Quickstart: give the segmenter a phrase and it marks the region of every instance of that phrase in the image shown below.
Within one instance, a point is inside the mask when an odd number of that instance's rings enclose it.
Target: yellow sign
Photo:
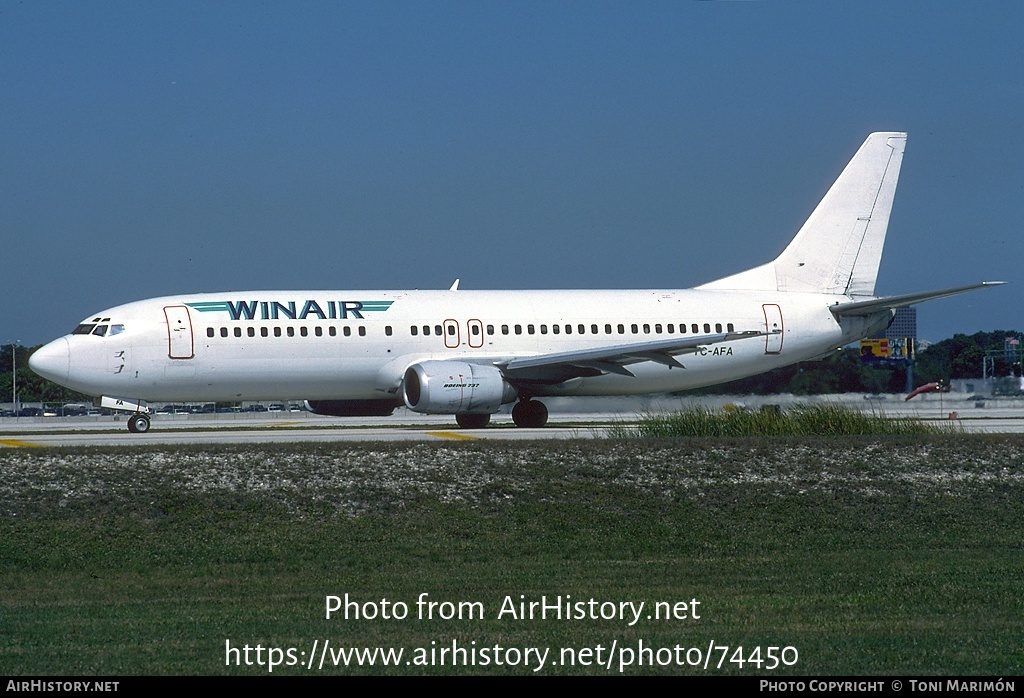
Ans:
[[[890,358],[890,340],[886,338],[881,339],[864,339],[860,341],[860,355],[862,359],[886,359]]]
[[[863,360],[914,360],[913,338],[897,338],[891,339],[883,338],[881,339],[865,339],[860,341],[860,355]]]

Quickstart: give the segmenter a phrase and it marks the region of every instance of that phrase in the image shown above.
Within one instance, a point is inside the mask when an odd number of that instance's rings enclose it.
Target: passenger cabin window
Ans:
[[[228,335],[228,328],[224,327],[220,327],[220,333],[221,337],[227,337]]]
[[[328,331],[330,336],[332,337],[337,336],[337,328],[334,326],[330,326]]]
[[[242,335],[242,329],[239,327],[235,327],[233,333],[235,337],[239,337],[239,339]]]
[[[716,323],[715,327],[715,331],[719,333],[723,332],[722,331],[722,327],[721,323]]]
[[[317,325],[314,329],[314,333],[316,337],[321,337],[323,333],[322,327],[318,326]]]
[[[215,336],[215,329],[212,327],[208,327],[207,330],[207,336],[211,338]]]
[[[346,325],[343,329],[343,335],[347,337],[351,336],[351,327],[347,326]]]
[[[392,327],[390,326],[385,326],[385,332],[386,336],[392,336]]]
[[[413,337],[418,335],[418,327],[416,326],[411,326],[410,329],[410,333]]]
[[[268,337],[269,333],[268,328],[264,326],[260,328],[261,337]]]
[[[247,327],[247,336],[250,337],[255,337],[255,328],[251,327]]]
[[[358,329],[358,335],[362,337],[366,336],[366,330],[365,326],[360,326]]]

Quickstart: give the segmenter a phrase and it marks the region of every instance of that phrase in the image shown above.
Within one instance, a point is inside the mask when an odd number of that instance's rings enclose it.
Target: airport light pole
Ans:
[[[16,418],[20,415],[17,406],[16,357],[16,347],[21,341],[16,339],[12,343],[12,400],[14,413]]]

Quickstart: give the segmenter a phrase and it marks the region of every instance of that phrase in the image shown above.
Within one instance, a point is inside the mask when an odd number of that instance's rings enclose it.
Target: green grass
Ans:
[[[0,674],[261,674],[266,668],[225,666],[225,644],[310,649],[315,640],[341,646],[436,648],[458,642],[483,647],[566,647],[657,646],[796,646],[799,664],[770,674],[1016,675],[1022,663],[1024,556],[1024,442],[1014,438],[906,437],[885,438],[693,439],[501,444],[327,445],[176,449],[0,450]],[[572,596],[574,600],[699,602],[700,619],[664,621],[520,620],[494,617],[505,596]],[[473,620],[325,620],[325,596],[349,594],[360,601],[414,603],[424,591],[435,601],[480,601],[487,617]],[[528,668],[491,665],[475,668],[277,668],[277,673],[531,673]],[[602,667],[548,666],[543,673],[613,674]],[[705,673],[685,666],[630,668],[624,673]],[[770,673],[727,663],[717,673]]]
[[[959,429],[954,425],[934,425],[915,418],[892,418],[850,409],[836,405],[797,406],[788,410],[763,408],[755,411],[693,408],[669,414],[645,416],[636,427],[623,426],[613,429],[611,433],[614,438],[744,437],[809,436],[873,436],[930,435],[955,433]]]

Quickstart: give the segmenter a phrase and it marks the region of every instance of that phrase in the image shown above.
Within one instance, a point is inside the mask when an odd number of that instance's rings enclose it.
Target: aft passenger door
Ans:
[[[764,313],[766,325],[766,341],[765,354],[780,354],[783,346],[784,328],[782,315],[780,306],[776,304],[763,304],[762,308]]]

